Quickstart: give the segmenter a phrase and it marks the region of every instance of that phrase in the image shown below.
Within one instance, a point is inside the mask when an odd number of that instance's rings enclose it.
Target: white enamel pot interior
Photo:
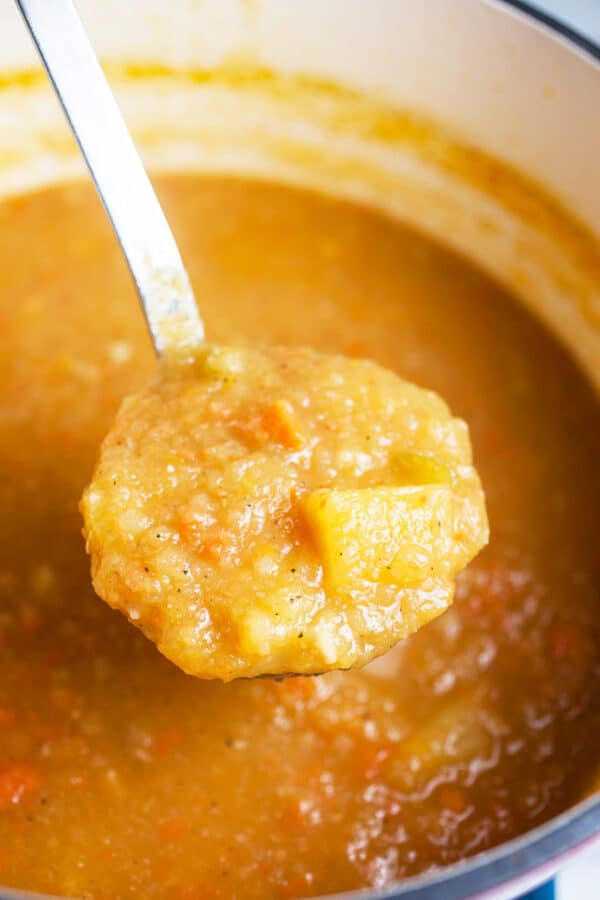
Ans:
[[[201,170],[258,175],[315,188],[368,203],[413,224],[470,257],[510,287],[566,344],[594,383],[600,387],[600,197],[600,55],[585,42],[534,15],[522,4],[485,0],[259,0],[80,0],[79,7],[149,168],[156,170]],[[86,174],[12,4],[0,6],[0,196]],[[408,880],[376,896],[425,898],[512,897],[550,877],[567,856],[600,832],[600,799],[589,798],[527,835],[437,873]],[[0,888],[1,898],[29,896]]]

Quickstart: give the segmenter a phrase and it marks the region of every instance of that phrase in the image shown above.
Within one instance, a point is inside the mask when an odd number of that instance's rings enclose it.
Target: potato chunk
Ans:
[[[449,486],[425,485],[410,487],[384,487],[347,490],[323,489],[309,493],[303,502],[307,518],[316,539],[330,584],[337,589],[355,583],[357,579],[409,587],[433,577],[451,578],[468,560],[468,554],[461,552],[457,538],[453,495]]]
[[[501,739],[507,734],[507,725],[499,712],[494,709],[487,695],[488,685],[483,680],[478,687],[468,689],[463,693],[448,700],[400,743],[394,763],[395,775],[407,790],[423,789],[437,775],[440,780],[450,781],[457,780],[461,772],[469,768],[475,771],[488,769],[498,755]]]
[[[305,349],[273,348],[264,351],[208,346],[189,364],[165,367],[154,384],[125,401],[103,446],[94,476],[81,501],[95,590],[112,606],[123,611],[172,661],[194,676],[225,679],[262,674],[312,673],[364,664],[444,610],[452,600],[455,574],[488,540],[482,489],[471,461],[467,429],[434,393],[422,390],[370,362],[325,356]]]

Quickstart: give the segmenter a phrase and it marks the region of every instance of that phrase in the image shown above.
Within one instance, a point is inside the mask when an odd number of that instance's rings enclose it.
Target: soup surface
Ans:
[[[384,883],[468,856],[522,832],[570,805],[590,786],[598,759],[600,675],[598,537],[600,430],[597,400],[568,357],[498,286],[429,241],[370,211],[280,186],[182,176],[159,180],[159,191],[182,248],[212,339],[224,343],[280,343],[368,357],[445,396],[454,412],[468,421],[486,494],[492,542],[460,577],[456,601],[450,610],[365,670],[280,681],[201,682],[182,673],[92,592],[77,503],[121,398],[146,383],[155,365],[145,327],[119,251],[91,188],[77,184],[9,201],[0,213],[0,883],[85,898],[285,898]]]

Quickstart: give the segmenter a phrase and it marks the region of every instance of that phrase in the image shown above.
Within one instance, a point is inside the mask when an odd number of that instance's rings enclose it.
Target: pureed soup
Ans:
[[[520,833],[571,805],[592,784],[597,764],[600,682],[597,513],[600,506],[598,400],[566,354],[503,290],[459,259],[391,220],[355,206],[277,185],[182,176],[161,179],[157,185],[201,301],[209,335],[218,343],[302,345],[374,360],[443,395],[456,415],[468,420],[491,523],[491,542],[460,577],[456,599],[449,611],[364,670],[307,678],[206,683],[184,675],[92,591],[77,502],[121,398],[147,383],[156,365],[125,267],[91,188],[76,184],[6,201],[0,208],[0,472],[0,884],[89,898],[286,898],[385,883],[466,857]]]
[[[321,673],[363,666],[443,612],[453,600],[456,576],[489,540],[482,487],[474,466],[466,423],[452,417],[442,398],[369,361],[286,346],[253,349],[206,344],[160,361],[156,378],[138,394],[126,398],[102,447],[94,475],[81,503],[94,587],[109,605],[124,612],[168,658],[189,674],[228,681],[238,677]]]

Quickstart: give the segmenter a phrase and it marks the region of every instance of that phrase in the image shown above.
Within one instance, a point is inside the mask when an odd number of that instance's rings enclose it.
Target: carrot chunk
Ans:
[[[297,425],[291,405],[284,400],[277,400],[264,409],[262,417],[262,425],[269,437],[287,449],[300,450],[304,444],[304,438]]]

